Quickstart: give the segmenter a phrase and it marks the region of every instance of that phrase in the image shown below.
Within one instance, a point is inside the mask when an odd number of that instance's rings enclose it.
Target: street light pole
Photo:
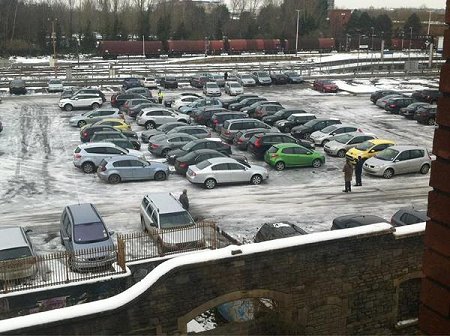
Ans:
[[[296,56],[298,52],[298,46],[299,30],[299,16],[300,10],[297,9],[296,12],[297,10],[297,17],[296,34]]]
[[[409,27],[410,31],[410,35],[409,48],[408,57],[408,61],[410,61],[411,53],[412,41],[413,27]]]
[[[371,45],[371,49],[373,53],[374,47],[374,27],[371,27],[371,33],[372,31],[371,38],[371,43],[372,41]]]
[[[432,11],[430,9],[429,14],[429,18],[428,22],[427,35],[428,36],[430,35],[430,31],[431,19],[431,15]]]
[[[57,19],[52,19],[51,22],[52,27],[52,31],[51,35],[53,47],[53,58],[54,68],[55,78],[57,78],[57,68],[56,49],[56,38],[55,25],[55,21],[57,21]]]

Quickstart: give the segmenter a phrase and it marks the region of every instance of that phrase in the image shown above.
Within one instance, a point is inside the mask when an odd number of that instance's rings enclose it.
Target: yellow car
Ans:
[[[106,118],[104,119],[99,121],[93,124],[94,125],[106,125],[111,126],[118,130],[122,131],[126,131],[131,130],[131,126],[124,121],[123,119],[113,118]]]
[[[359,155],[364,160],[365,160],[374,156],[381,151],[396,144],[392,140],[377,139],[371,139],[359,144],[355,147],[348,150],[346,154],[346,158],[354,164],[357,162]]]

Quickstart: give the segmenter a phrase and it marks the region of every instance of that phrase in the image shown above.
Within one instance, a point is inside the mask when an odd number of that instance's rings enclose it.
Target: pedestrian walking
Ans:
[[[346,160],[346,162],[343,168],[345,185],[345,190],[342,191],[344,192],[351,192],[351,183],[353,175],[353,166],[349,160]]]
[[[158,94],[158,100],[159,104],[162,104],[164,96],[164,93],[160,90],[162,89],[159,89]]]
[[[361,156],[358,156],[358,161],[356,162],[355,169],[355,174],[356,182],[355,186],[362,186],[362,181],[361,177],[362,177],[363,164],[364,162]]]
[[[224,74],[224,81],[227,81],[228,77],[228,73],[227,70]]]
[[[179,200],[185,210],[189,210],[189,200],[187,195],[187,191],[185,188],[179,198]]]

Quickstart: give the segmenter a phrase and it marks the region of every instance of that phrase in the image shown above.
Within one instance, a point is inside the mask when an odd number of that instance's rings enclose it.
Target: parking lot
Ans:
[[[5,127],[0,136],[0,217],[2,226],[22,225],[32,229],[31,237],[37,252],[49,252],[64,249],[59,239],[59,218],[65,205],[88,202],[96,204],[110,230],[122,233],[140,231],[139,205],[145,193],[155,191],[171,191],[177,195],[187,188],[193,216],[215,221],[220,228],[241,242],[249,242],[263,223],[285,221],[294,223],[309,232],[328,230],[334,217],[355,213],[378,215],[388,220],[397,209],[404,206],[413,205],[421,209],[426,208],[429,175],[415,174],[396,176],[389,180],[363,175],[363,186],[353,188],[351,193],[342,193],[344,182],[342,170],[344,159],[327,156],[325,165],[319,168],[294,168],[278,172],[261,161],[257,161],[248,153],[239,152],[248,157],[250,162],[269,167],[270,179],[260,186],[248,185],[219,186],[213,190],[206,190],[190,183],[183,177],[173,174],[165,181],[132,182],[113,185],[102,182],[94,175],[87,175],[73,166],[72,159],[73,150],[80,142],[78,129],[69,126],[68,121],[70,117],[83,111],[62,112],[57,106],[59,95],[5,97],[0,105],[0,119]],[[363,131],[373,133],[380,138],[393,140],[398,144],[411,144],[424,145],[431,151],[434,127],[422,125],[397,115],[391,115],[373,105],[367,95],[351,95],[346,93],[322,94],[311,90],[306,86],[293,86],[289,85],[249,89],[245,92],[257,93],[271,100],[278,100],[286,107],[299,107],[318,116],[336,116],[343,122],[357,125]],[[144,129],[132,122],[132,129],[138,133]],[[144,144],[141,149],[151,161],[152,157]],[[165,95],[183,91],[179,89]]]

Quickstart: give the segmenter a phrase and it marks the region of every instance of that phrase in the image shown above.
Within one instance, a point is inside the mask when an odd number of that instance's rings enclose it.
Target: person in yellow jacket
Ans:
[[[161,90],[161,88],[158,92],[158,101],[161,105],[162,104],[164,96],[164,94]]]

